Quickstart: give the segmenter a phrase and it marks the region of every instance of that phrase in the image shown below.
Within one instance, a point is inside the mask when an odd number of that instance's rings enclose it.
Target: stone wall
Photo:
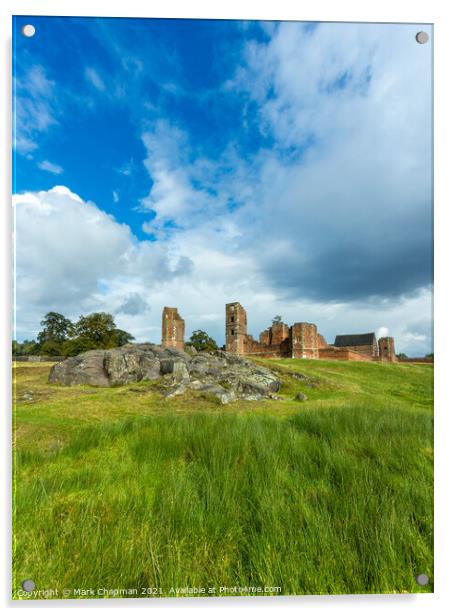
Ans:
[[[32,355],[26,356],[12,355],[12,361],[19,362],[57,362],[65,360],[67,358],[64,356],[40,356]]]
[[[162,347],[167,348],[174,348],[184,350],[185,323],[178,313],[177,308],[165,307],[164,306],[162,316]]]
[[[327,348],[325,347],[329,346],[325,338],[321,334],[317,333],[317,343],[318,349]]]
[[[397,360],[395,351],[394,338],[390,337],[383,337],[378,339],[379,355],[379,359],[382,361],[392,362],[396,362]]]
[[[344,348],[355,352],[365,356],[369,358],[369,359],[378,358],[378,346],[375,341],[375,344],[362,345],[358,345],[343,347],[339,348]]]
[[[319,358],[320,359],[344,360],[349,361],[372,361],[372,357],[353,351],[348,348],[340,347],[328,346],[318,350]]]
[[[232,303],[226,304],[225,325],[225,329],[226,351],[234,353],[238,355],[242,355],[246,353],[247,345],[249,344],[247,330],[247,317],[246,312],[239,302],[234,302]]]
[[[318,339],[317,328],[316,324],[301,322],[303,323],[295,323],[291,328],[291,335],[292,357],[297,358],[319,359]]]

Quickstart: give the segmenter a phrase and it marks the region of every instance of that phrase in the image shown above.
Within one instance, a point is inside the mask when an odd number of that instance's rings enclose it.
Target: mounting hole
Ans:
[[[417,42],[420,44],[424,44],[428,42],[429,38],[429,37],[428,33],[424,31],[421,31],[417,33],[415,37]]]
[[[35,584],[33,580],[27,579],[28,580],[24,580],[21,584],[24,591],[28,592],[32,592],[35,588]]]
[[[22,33],[25,37],[30,38],[34,36],[36,31],[35,27],[31,24],[27,24],[22,27]]]
[[[415,579],[418,584],[422,586],[426,586],[429,582],[429,578],[427,574],[423,573],[419,574],[418,574]]]

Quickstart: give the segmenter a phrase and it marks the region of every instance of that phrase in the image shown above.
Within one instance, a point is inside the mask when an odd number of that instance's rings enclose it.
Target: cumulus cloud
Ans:
[[[330,343],[338,333],[385,331],[396,338],[396,350],[419,356],[431,351],[431,285],[432,281],[431,72],[429,48],[414,43],[414,25],[324,24],[308,28],[301,23],[283,23],[266,25],[266,42],[247,41],[236,75],[225,84],[221,93],[242,101],[241,130],[246,138],[258,131],[263,138],[251,153],[232,140],[221,155],[211,160],[193,143],[189,130],[164,118],[148,123],[142,133],[149,187],[140,209],[149,215],[141,228],[154,241],[138,241],[126,225],[122,225],[93,205],[61,186],[47,191],[16,196],[18,322],[24,335],[32,335],[43,312],[53,308],[72,316],[95,310],[114,311],[119,326],[131,332],[137,339],[159,341],[161,308],[165,305],[177,305],[190,331],[204,328],[222,344],[224,340],[224,303],[239,300],[249,312],[249,331],[256,336],[279,313],[286,322],[314,321]],[[132,160],[117,171],[124,176],[133,175],[134,164]],[[35,131],[22,131],[32,139]]]
[[[170,222],[182,227],[193,224],[201,219],[218,212],[222,202],[212,189],[213,176],[209,171],[212,161],[190,160],[190,148],[188,136],[181,129],[165,120],[158,120],[152,128],[143,133],[142,138],[147,154],[144,164],[152,181],[152,185],[148,195],[141,202],[142,207],[155,213],[154,221],[146,223],[146,233],[161,229],[166,223]]]
[[[326,301],[347,301],[401,296],[417,292],[432,282],[431,57],[429,51],[414,43],[415,26],[324,24],[308,31],[303,24],[281,23],[267,43],[247,43],[244,64],[226,87],[258,105],[257,121],[261,131],[273,139],[272,149],[262,153],[253,203],[246,210],[258,240],[253,244],[263,272],[284,297],[300,297]]]
[[[52,190],[13,195],[13,203],[15,214],[15,252],[16,314],[19,336],[35,332],[41,318],[48,310],[56,310],[75,318],[81,313],[102,309],[110,311],[129,293],[151,292],[153,288],[175,278],[183,277],[191,269],[191,261],[186,254],[171,254],[170,247],[144,241],[138,242],[127,225],[119,223],[92,203],[85,201],[64,186],[56,186]]]
[[[315,322],[330,342],[338,332],[377,330],[385,326],[396,339],[397,349],[418,355],[430,351],[431,339],[428,330],[428,316],[424,322],[419,322],[419,315],[429,315],[431,308],[431,294],[426,291],[418,296],[378,307],[368,304],[361,306],[350,303],[318,303],[296,298],[285,300],[268,285],[253,256],[237,249],[242,234],[235,227],[233,212],[219,220],[211,220],[198,227],[181,231],[164,242],[136,241],[128,226],[119,224],[111,217],[63,186],[56,186],[52,190],[14,195],[16,247],[16,336],[20,339],[36,336],[42,316],[49,310],[56,310],[71,318],[94,311],[114,312],[118,326],[131,332],[138,341],[149,340],[159,343],[161,310],[164,305],[177,305],[186,321],[188,334],[196,329],[206,329],[221,345],[224,340],[224,303],[239,300],[249,312],[249,332],[256,335],[268,325],[274,314],[281,314],[287,323],[303,320]]]

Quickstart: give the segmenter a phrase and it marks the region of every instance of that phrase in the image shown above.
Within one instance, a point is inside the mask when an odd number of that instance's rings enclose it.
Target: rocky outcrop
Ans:
[[[105,387],[145,381],[160,381],[165,396],[170,397],[182,394],[188,390],[193,390],[211,394],[225,404],[238,399],[255,400],[266,398],[275,398],[280,386],[280,381],[270,370],[256,365],[250,361],[222,351],[190,353],[172,348],[164,348],[150,344],[130,344],[114,349],[89,351],[55,364],[49,373],[49,383],[57,383],[68,386],[82,384]]]

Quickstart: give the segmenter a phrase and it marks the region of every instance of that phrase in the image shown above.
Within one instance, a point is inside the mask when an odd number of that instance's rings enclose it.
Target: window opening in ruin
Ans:
[[[231,335],[234,335],[234,329],[231,329]]]

